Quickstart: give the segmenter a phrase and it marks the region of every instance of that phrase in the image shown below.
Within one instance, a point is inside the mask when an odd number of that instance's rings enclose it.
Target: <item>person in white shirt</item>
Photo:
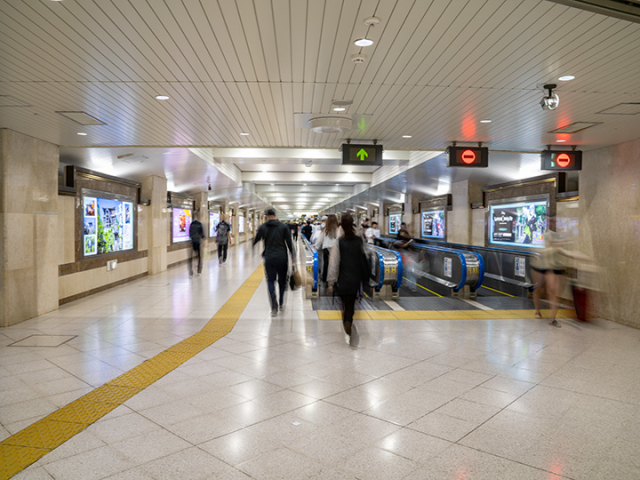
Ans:
[[[374,221],[371,225],[365,232],[365,237],[368,244],[375,244],[377,239],[380,237],[381,233],[379,229],[378,228],[378,224]]]
[[[319,234],[315,242],[315,246],[318,251],[322,251],[322,260],[323,258],[321,279],[326,287],[327,281],[327,276],[329,264],[329,255],[330,251],[336,243],[338,236],[338,223],[336,215],[328,215],[325,226]]]

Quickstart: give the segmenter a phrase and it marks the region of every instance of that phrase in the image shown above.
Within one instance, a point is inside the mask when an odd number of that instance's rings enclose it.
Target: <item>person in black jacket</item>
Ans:
[[[335,287],[336,293],[341,297],[343,305],[343,326],[346,333],[351,337],[354,311],[356,298],[362,283],[368,276],[368,264],[364,248],[363,238],[355,232],[353,220],[350,214],[343,214],[341,220],[341,226],[344,236],[339,239],[330,252],[328,277],[328,286],[327,295],[332,296]]]
[[[284,311],[284,296],[287,286],[288,256],[289,252],[293,257],[293,247],[289,228],[283,223],[279,222],[276,218],[275,210],[271,209],[267,209],[266,213],[267,221],[259,229],[253,242],[254,246],[259,240],[264,240],[264,249],[263,253],[266,276],[271,305],[271,312],[272,316],[276,315],[279,309]],[[279,304],[276,297],[275,286],[276,278],[278,280],[279,290]]]
[[[313,233],[313,228],[311,225],[311,221],[307,220],[306,225],[302,227],[301,231],[304,236],[306,237],[309,242],[311,242],[311,238]]]
[[[202,224],[198,220],[194,220],[191,224],[189,230],[189,235],[192,242],[192,252],[190,252],[188,265],[189,267],[189,276],[192,277],[193,275],[193,269],[192,264],[193,256],[197,254],[198,262],[198,276],[200,276],[202,271],[201,240],[205,237],[203,228]]]

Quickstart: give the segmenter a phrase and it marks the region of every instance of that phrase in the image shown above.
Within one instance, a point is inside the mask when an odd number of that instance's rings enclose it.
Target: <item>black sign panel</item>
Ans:
[[[382,151],[383,149],[382,145],[369,145],[347,144],[343,144],[342,147],[343,158],[342,165],[354,165],[381,166],[383,165],[382,158]]]
[[[582,151],[554,151],[546,150],[541,153],[541,169],[544,170],[558,171],[577,170],[581,170],[582,162]]]
[[[488,158],[489,156],[487,147],[467,147],[451,146],[447,148],[447,167],[481,167],[483,168],[488,167]]]

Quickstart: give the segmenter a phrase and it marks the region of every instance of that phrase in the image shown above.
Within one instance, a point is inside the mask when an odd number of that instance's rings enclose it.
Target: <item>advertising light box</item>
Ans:
[[[245,217],[242,215],[240,215],[238,219],[238,224],[239,222],[238,229],[239,229],[238,232],[239,234],[243,234],[245,230]]]
[[[83,256],[89,256],[134,249],[134,203],[133,198],[128,200],[120,196],[111,195],[107,193],[92,192],[83,194]]]
[[[209,237],[216,237],[217,233],[216,232],[216,228],[217,226],[220,221],[220,214],[216,212],[209,212]]]
[[[445,239],[445,210],[438,210],[436,211],[428,211],[422,212],[422,237],[426,238]]]
[[[192,212],[190,209],[176,208],[172,208],[172,242],[175,243],[190,241],[189,233],[189,229],[192,222]]]
[[[544,248],[544,234],[547,228],[547,201],[534,201],[528,202],[498,205],[491,205],[489,215],[489,243],[496,245],[504,245],[521,247]]]
[[[389,234],[397,234],[399,231],[401,226],[402,218],[402,214],[390,214],[389,217]]]

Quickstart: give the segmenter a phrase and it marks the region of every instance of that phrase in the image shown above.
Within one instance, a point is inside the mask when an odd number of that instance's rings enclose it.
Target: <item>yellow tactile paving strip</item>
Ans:
[[[357,310],[354,315],[354,320],[463,320],[496,319],[509,319],[534,318],[534,310],[454,310],[432,311],[405,311],[383,310]],[[322,310],[317,312],[319,320],[341,320],[341,312],[337,310]],[[575,311],[566,309],[557,311],[557,318],[575,318]],[[550,311],[546,310],[541,311],[544,318],[548,318]]]
[[[182,341],[125,373],[6,439],[0,443],[0,480],[9,479],[108,413],[230,332],[261,282],[264,274],[260,265],[204,327],[201,331]]]

